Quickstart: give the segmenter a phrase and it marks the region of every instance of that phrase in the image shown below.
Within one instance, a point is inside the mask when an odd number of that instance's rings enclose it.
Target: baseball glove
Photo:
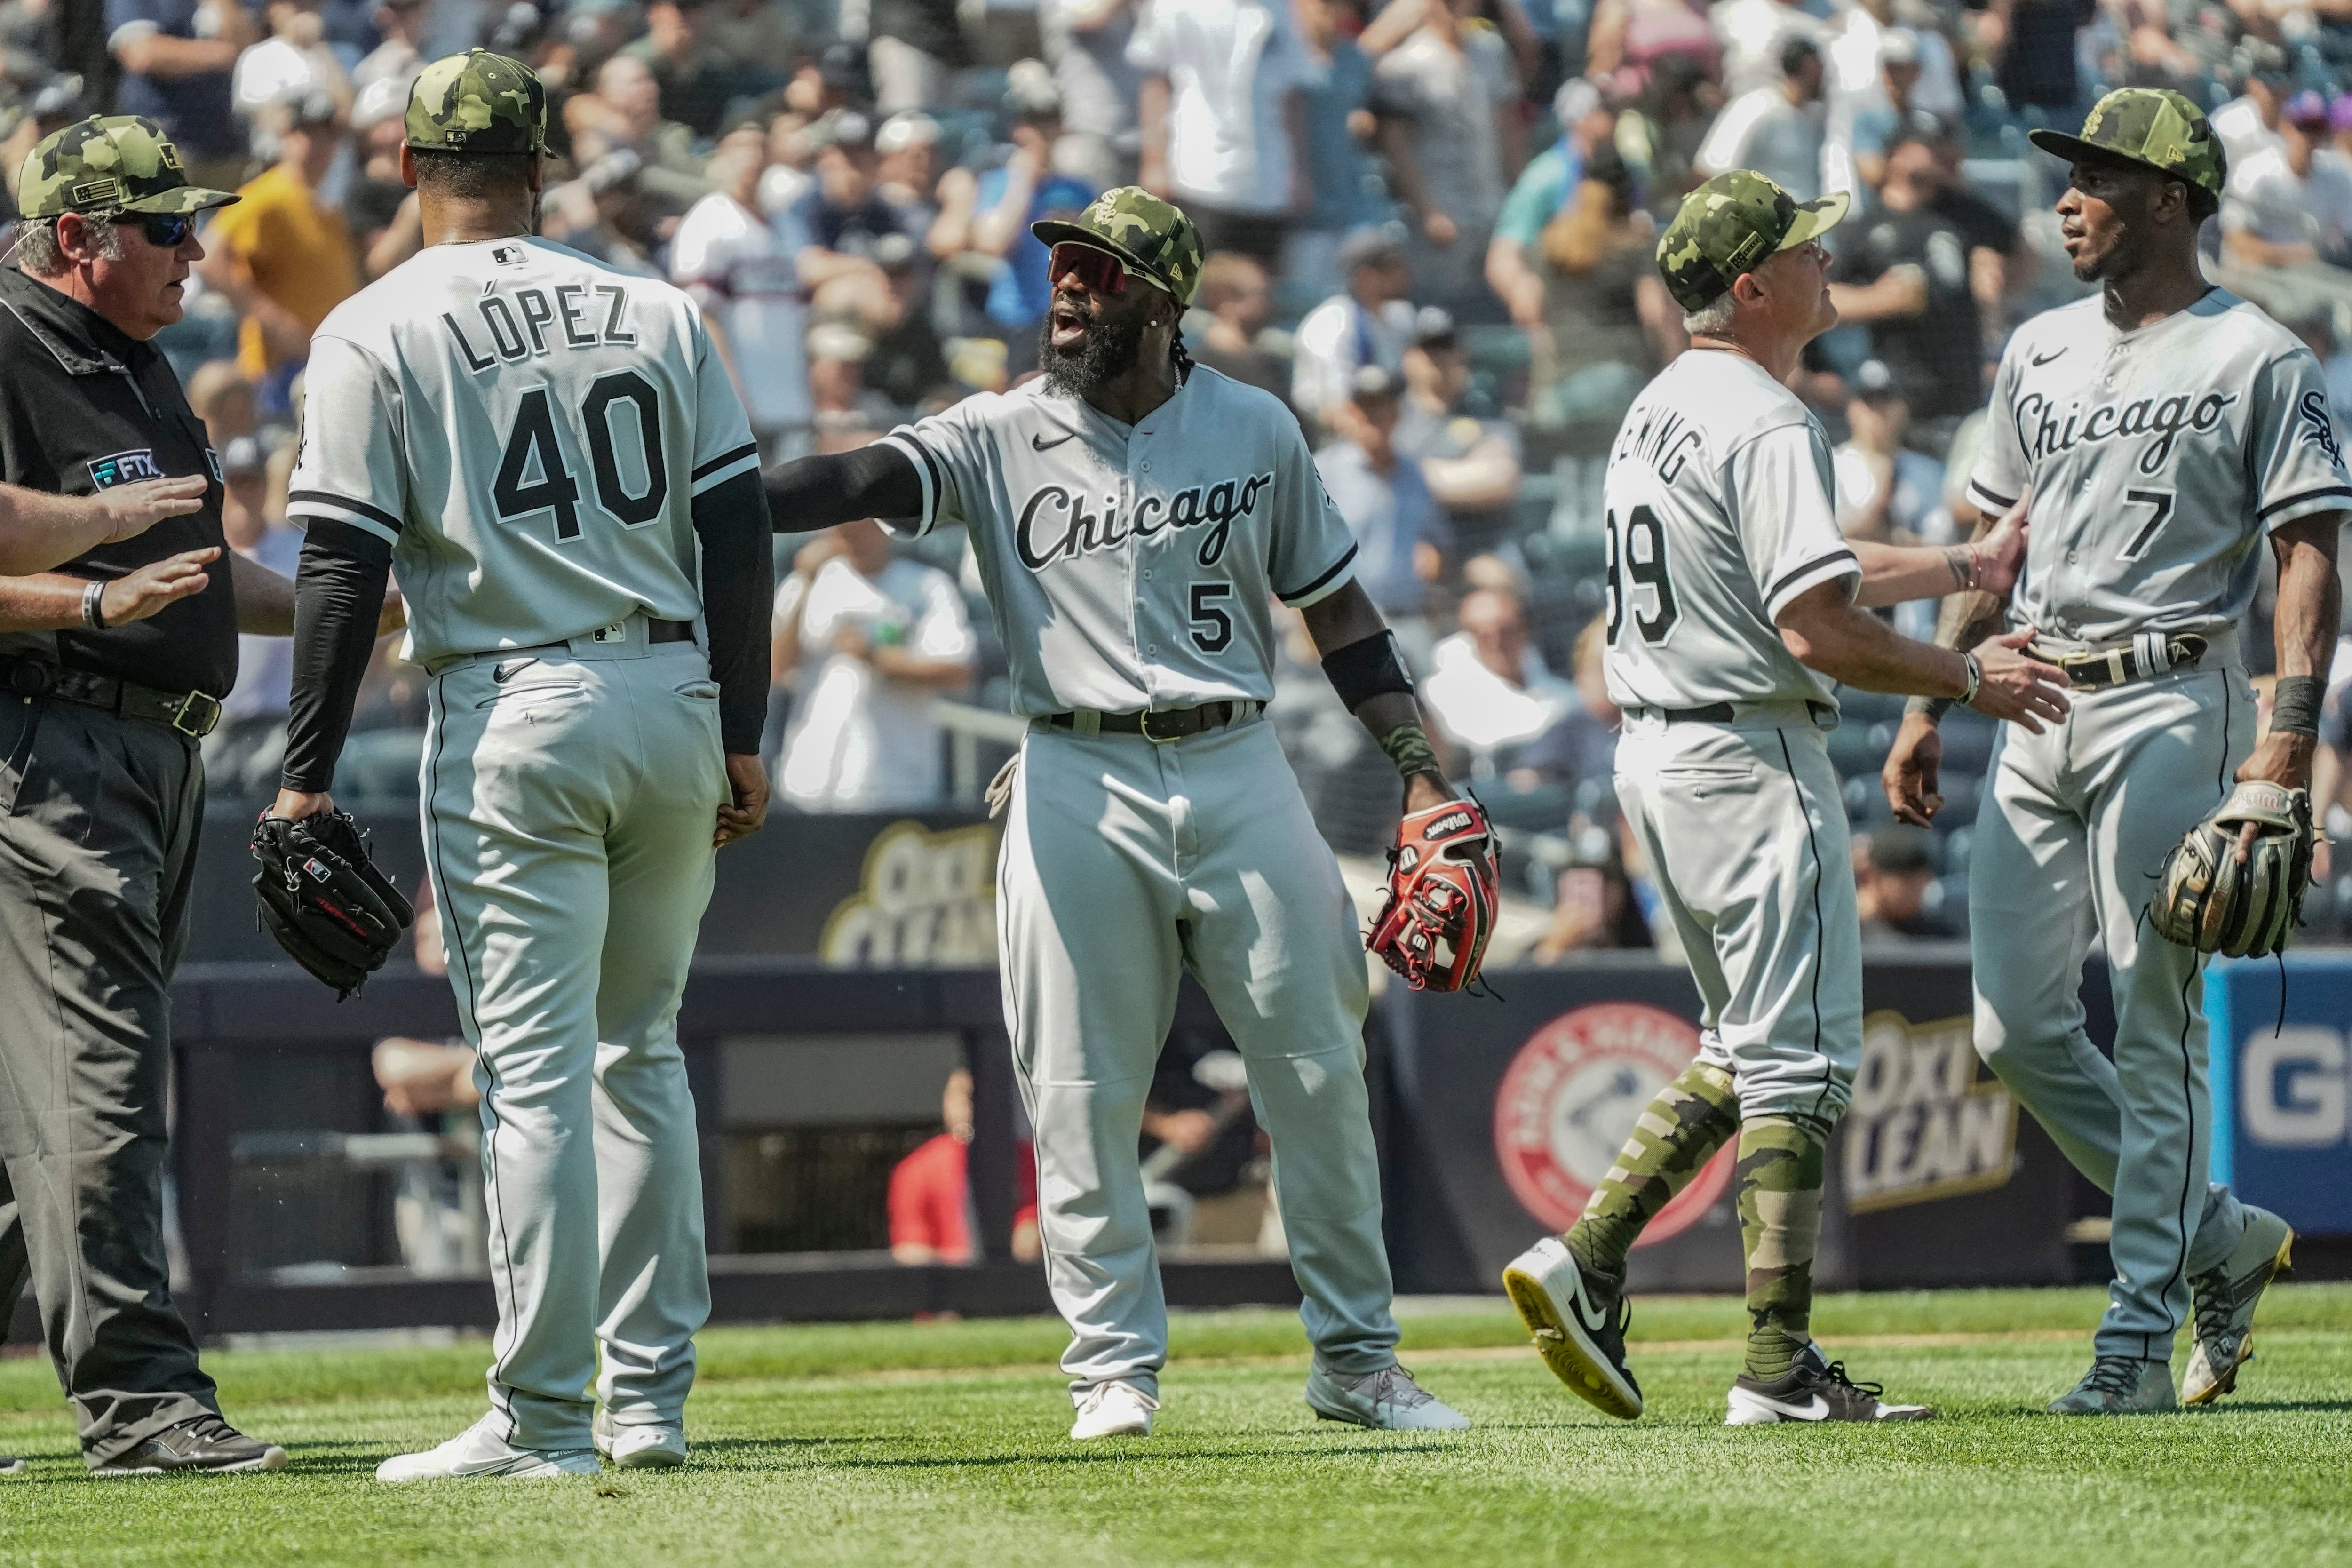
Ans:
[[[1499,910],[1499,851],[1486,815],[1474,800],[1461,799],[1405,816],[1400,826],[1397,847],[1390,851],[1391,874],[1384,903],[1367,946],[1415,990],[1459,991],[1475,980]]]
[[[358,992],[368,975],[379,968],[415,917],[410,902],[373,864],[363,833],[349,815],[339,811],[296,820],[263,816],[249,844],[259,867],[254,879],[262,922],[286,952],[345,999]]]
[[[2159,871],[2159,888],[2148,911],[2155,929],[2168,940],[2204,952],[2260,958],[2285,950],[2294,937],[2310,876],[2315,840],[2310,798],[2306,791],[2252,780],[2238,784],[2217,810],[2168,851]],[[2254,829],[2250,844],[2243,840],[2248,825]]]

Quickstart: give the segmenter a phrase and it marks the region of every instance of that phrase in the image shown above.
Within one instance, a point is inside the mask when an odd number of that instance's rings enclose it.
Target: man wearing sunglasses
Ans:
[[[278,1468],[287,1453],[229,1427],[170,1293],[163,1221],[170,980],[184,940],[205,789],[198,746],[236,679],[239,632],[285,636],[292,629],[291,584],[223,548],[221,468],[154,334],[179,319],[184,279],[204,250],[193,233],[198,215],[237,198],[192,184],[176,150],[152,120],[123,116],[81,120],[42,139],[23,165],[16,265],[0,272],[0,480],[70,496],[120,497],[165,479],[191,504],[139,535],[98,542],[51,574],[0,578],[0,991],[11,1003],[0,1064],[0,1322],[29,1280],[89,1468],[110,1475]]]
[[[1075,1338],[1066,1355],[1079,1439],[1150,1434],[1166,1350],[1166,1311],[1137,1156],[1139,1123],[1185,968],[1200,978],[1249,1066],[1253,1100],[1276,1148],[1276,1189],[1316,1358],[1306,1397],[1321,1416],[1378,1428],[1455,1429],[1469,1425],[1398,1366],[1376,1158],[1361,1069],[1366,963],[1352,906],[1270,727],[1257,721],[1273,690],[1273,598],[1300,612],[1339,692],[1399,766],[1408,811],[1433,810],[1451,799],[1387,628],[1354,574],[1355,541],[1320,484],[1297,422],[1276,396],[1191,364],[1178,328],[1202,267],[1198,230],[1173,205],[1128,186],[1032,230],[1051,249],[1041,377],[1006,395],[976,396],[856,452],[807,458],[772,472],[768,491],[778,531],[803,531],[872,516],[908,537],[945,521],[968,527],[1029,732],[1013,777],[998,894],[1002,978],[1017,1076],[1034,1127],[1047,1281]]]

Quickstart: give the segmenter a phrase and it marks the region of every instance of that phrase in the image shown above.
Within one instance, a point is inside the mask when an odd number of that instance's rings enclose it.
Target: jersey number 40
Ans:
[[[1664,531],[1650,506],[1637,505],[1622,523],[1614,510],[1606,519],[1606,551],[1607,642],[1615,646],[1629,618],[1643,641],[1654,645],[1665,641],[1680,615],[1669,576]],[[1648,594],[1647,606],[1636,602],[1628,616],[1628,586],[1632,592]]]
[[[641,374],[632,370],[610,373],[592,382],[577,416],[591,459],[597,505],[624,526],[642,525],[661,514],[667,494],[658,392]],[[542,386],[525,391],[506,441],[491,494],[499,517],[509,522],[542,510],[554,513],[556,539],[566,542],[580,537],[580,487],[566,465],[549,389]],[[646,479],[643,493],[633,495],[625,488],[613,432],[613,416],[623,403],[632,405]]]

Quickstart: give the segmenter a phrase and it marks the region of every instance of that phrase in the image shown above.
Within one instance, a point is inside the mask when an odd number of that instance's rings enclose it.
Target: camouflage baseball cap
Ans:
[[[1031,225],[1034,236],[1048,246],[1073,240],[1109,251],[1171,294],[1181,306],[1190,306],[1202,266],[1202,246],[1197,227],[1180,208],[1134,185],[1106,191],[1073,219],[1045,219]]]
[[[536,73],[520,60],[478,48],[444,58],[426,66],[411,90],[404,120],[406,145],[417,150],[477,153],[529,153],[545,147],[546,91]]]
[[[2030,132],[2030,141],[2042,150],[2071,161],[2087,153],[2105,153],[2146,164],[2216,195],[2222,192],[2227,172],[2226,153],[2205,114],[2188,97],[2167,89],[2128,88],[2110,91],[2093,107],[2079,137],[2048,130]]]
[[[1847,216],[1850,197],[1843,192],[1801,204],[1770,178],[1753,171],[1737,170],[1716,176],[1685,197],[1656,248],[1659,271],[1675,300],[1688,310],[1699,310],[1721,297],[1737,280],[1772,255],[1818,237]]]
[[[26,219],[52,218],[68,212],[103,214],[128,212],[164,215],[187,214],[237,202],[236,195],[191,184],[176,148],[156,122],[140,116],[93,116],[63,127],[41,140],[30,153],[21,171],[18,189],[21,212]]]

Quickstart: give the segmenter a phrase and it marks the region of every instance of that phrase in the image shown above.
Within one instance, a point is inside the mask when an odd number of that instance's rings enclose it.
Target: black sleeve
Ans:
[[[912,460],[894,446],[877,442],[845,453],[808,457],[768,470],[763,479],[774,532],[811,531],[866,518],[915,518],[922,514],[923,485]]]
[[[710,671],[720,687],[720,724],[724,749],[730,753],[757,755],[767,710],[769,626],[774,591],[771,532],[757,474],[747,470],[693,497],[691,519],[701,545],[701,595],[708,629]]]
[[[376,535],[332,519],[311,518],[299,566],[288,744],[281,779],[283,788],[308,794],[328,791],[349,728],[353,704],[369,663],[390,571],[393,546]]]

